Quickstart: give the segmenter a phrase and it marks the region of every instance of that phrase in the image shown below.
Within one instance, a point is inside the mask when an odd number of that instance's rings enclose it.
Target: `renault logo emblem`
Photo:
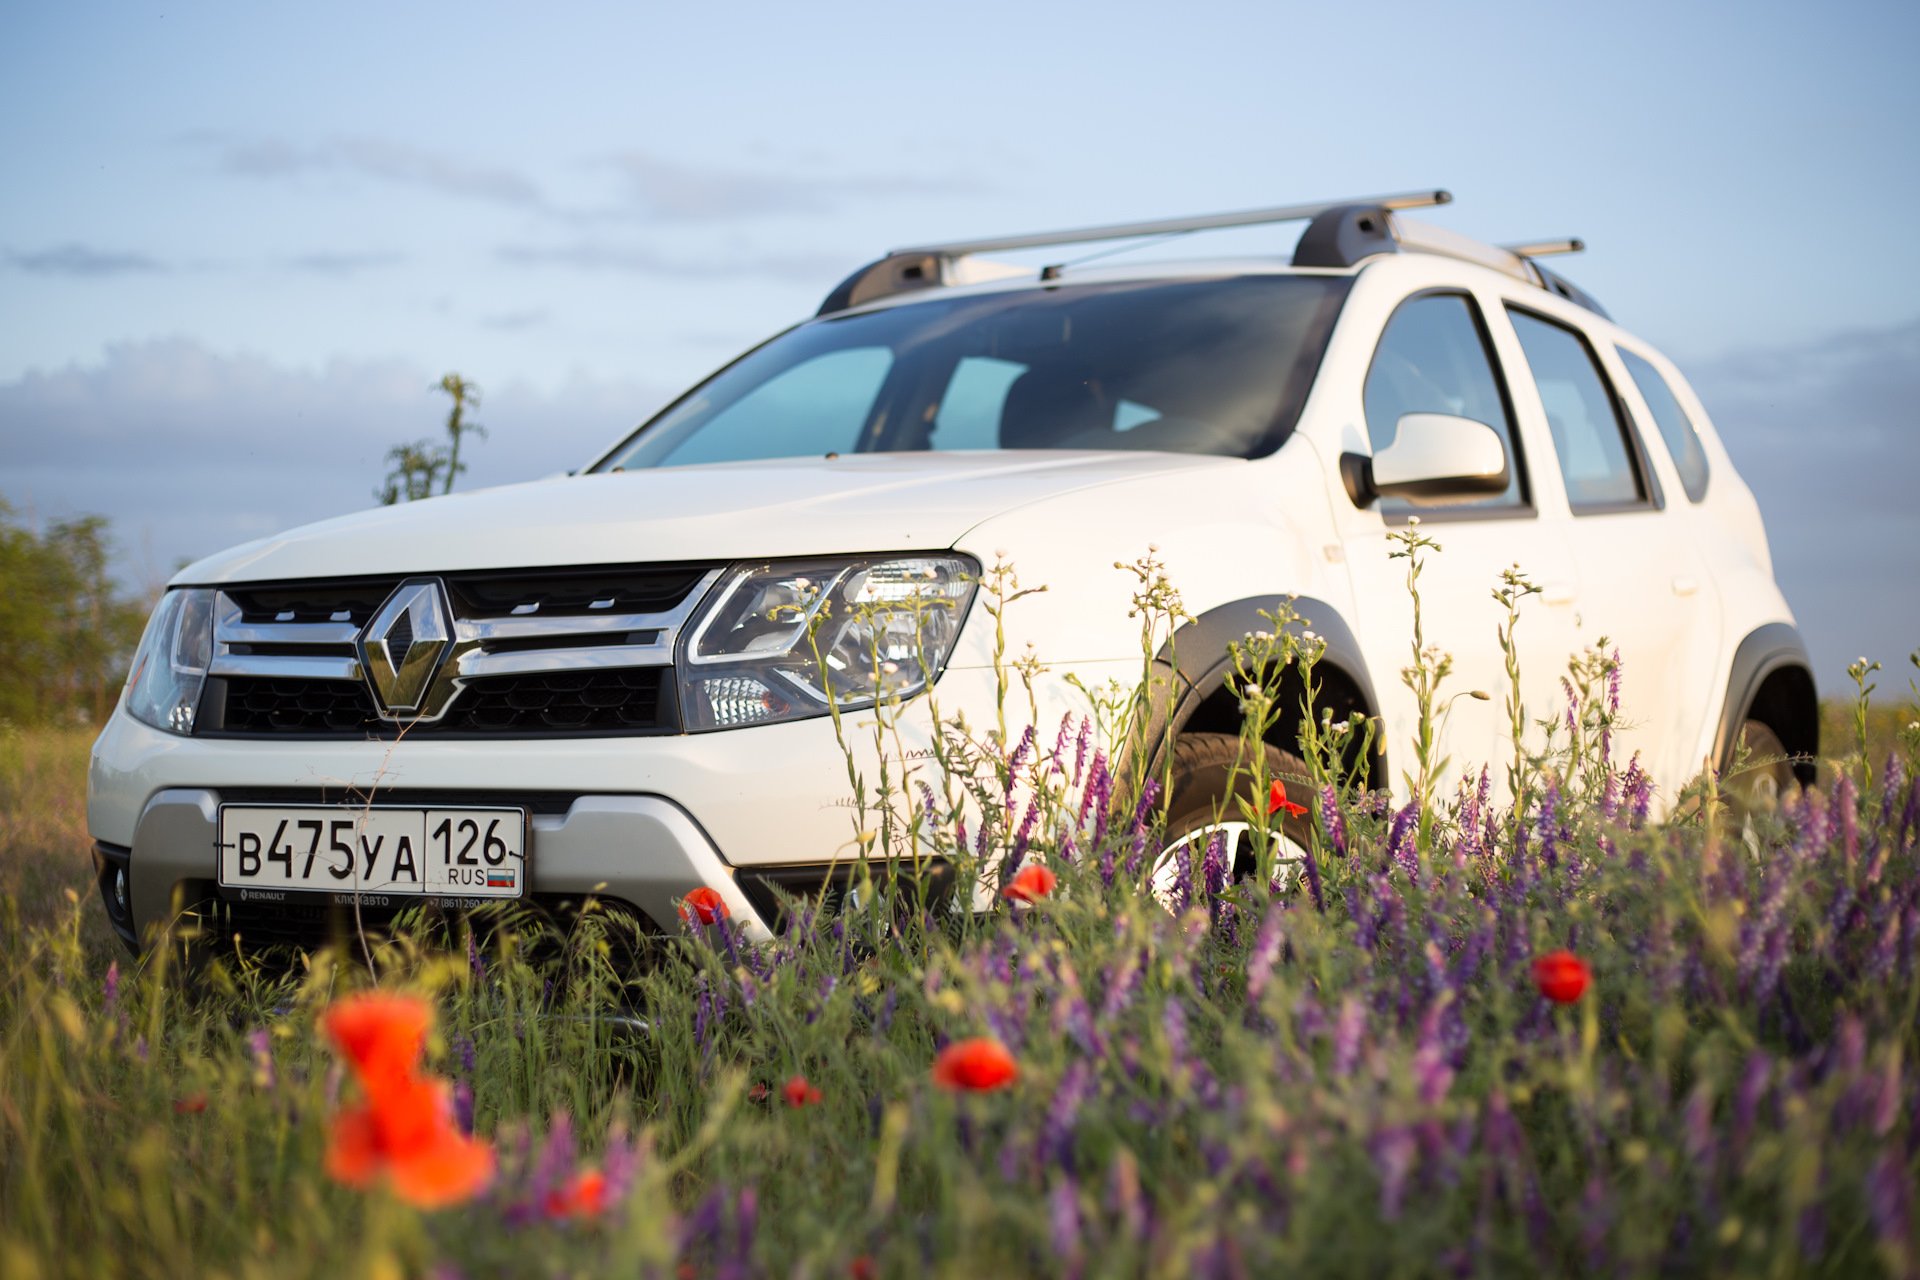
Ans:
[[[436,578],[404,582],[392,593],[362,631],[358,641],[359,657],[385,719],[404,719],[418,716],[453,641],[451,615],[442,585]]]

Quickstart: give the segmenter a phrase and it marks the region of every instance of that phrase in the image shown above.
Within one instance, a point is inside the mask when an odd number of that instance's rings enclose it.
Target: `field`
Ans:
[[[428,924],[383,940],[270,969],[215,952],[186,974],[167,952],[136,966],[104,928],[84,857],[84,733],[9,731],[0,745],[0,1275],[640,1275],[644,1276],[1357,1275],[1914,1275],[1914,1186],[1920,1170],[1920,782],[1909,709],[1874,708],[1863,770],[1848,703],[1829,707],[1823,784],[1777,811],[1736,818],[1705,785],[1671,822],[1648,824],[1643,779],[1605,751],[1611,706],[1589,685],[1572,709],[1582,734],[1529,761],[1523,812],[1494,810],[1469,776],[1434,779],[1426,803],[1397,810],[1322,776],[1289,784],[1316,824],[1303,873],[1228,883],[1213,851],[1191,864],[1168,906],[1139,891],[1155,806],[1085,751],[1078,729],[984,747],[971,782],[986,829],[953,830],[963,810],[926,798],[939,850],[1026,897],[989,916],[934,914],[874,862],[858,907],[799,904],[779,939],[751,947],[722,918],[655,946],[638,969],[615,965],[622,922],[590,916],[563,939],[505,929],[438,939]],[[984,871],[973,849],[1011,850],[1028,875]],[[409,1018],[434,1019],[417,1066]],[[353,1000],[372,986],[404,997],[383,1007]]]

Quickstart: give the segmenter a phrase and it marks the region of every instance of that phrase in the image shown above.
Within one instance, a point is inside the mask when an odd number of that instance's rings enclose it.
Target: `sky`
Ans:
[[[1693,380],[1767,518],[1779,578],[1811,644],[1822,690],[1837,693],[1857,652],[1900,666],[1920,640],[1920,240],[1901,231],[1920,192],[1920,7],[1909,4],[1188,4],[1016,5],[941,5],[17,4],[0,9],[0,499],[36,523],[97,511],[112,517],[123,578],[140,587],[221,546],[371,503],[388,445],[437,432],[444,401],[428,388],[448,369],[480,383],[489,438],[472,451],[467,487],[536,477],[573,468],[742,348],[807,315],[852,267],[909,243],[1433,187],[1456,194],[1431,220],[1490,242],[1581,235],[1590,251],[1558,264],[1627,327],[1665,350]],[[1181,253],[1288,253],[1298,227],[1231,232],[1181,245]]]

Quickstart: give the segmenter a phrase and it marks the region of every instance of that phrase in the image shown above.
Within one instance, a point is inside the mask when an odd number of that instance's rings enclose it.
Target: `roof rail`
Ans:
[[[1447,190],[1430,190],[1393,195],[1353,198],[1225,213],[1106,225],[1080,229],[998,237],[896,250],[888,256],[911,253],[936,255],[951,258],[981,253],[1188,233],[1198,231],[1312,219],[1328,211],[1356,204],[1391,210],[1430,207],[1450,203],[1453,197]]]
[[[1408,251],[1432,253],[1478,263],[1554,293],[1605,317],[1605,312],[1592,297],[1534,262],[1534,257],[1583,251],[1585,244],[1577,237],[1494,247],[1442,228],[1394,217],[1395,211],[1448,204],[1453,198],[1444,188],[1406,193],[998,237],[898,249],[852,273],[827,296],[816,314],[826,315],[905,292],[1030,275],[1033,268],[982,260],[979,254],[1052,246],[1185,234],[1198,231],[1310,219],[1291,260],[1296,267],[1348,268],[1375,254]],[[1057,279],[1058,267],[1042,269],[1041,279]]]
[[[1078,229],[1007,236],[898,249],[856,271],[830,293],[817,314],[828,314],[905,291],[982,281],[1012,274],[1026,274],[1026,270],[967,261],[982,253],[1133,238],[1175,235],[1207,230],[1314,219],[1332,211],[1358,206],[1379,210],[1422,208],[1450,203],[1452,195],[1443,189],[1264,208],[1246,211],[1106,225]]]

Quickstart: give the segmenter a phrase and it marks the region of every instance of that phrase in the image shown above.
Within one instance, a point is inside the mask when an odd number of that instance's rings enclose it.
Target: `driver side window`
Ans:
[[[1523,463],[1517,447],[1507,403],[1482,322],[1475,304],[1462,294],[1438,293],[1417,296],[1401,304],[1389,321],[1376,350],[1363,391],[1364,409],[1372,451],[1377,453],[1393,442],[1401,416],[1412,413],[1449,414],[1485,423],[1499,435],[1509,462],[1507,491],[1482,500],[1450,506],[1450,510],[1480,511],[1524,508],[1528,502]],[[1404,514],[1416,509],[1403,499],[1381,498],[1379,505],[1383,515]]]

